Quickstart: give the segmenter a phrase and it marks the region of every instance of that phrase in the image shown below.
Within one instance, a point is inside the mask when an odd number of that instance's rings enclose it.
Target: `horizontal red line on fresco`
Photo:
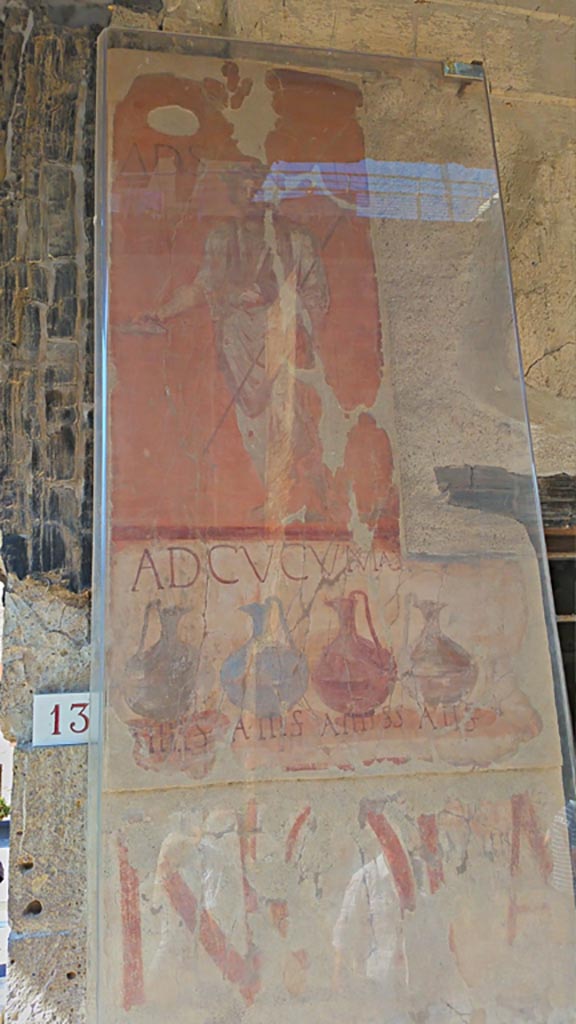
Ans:
[[[111,536],[113,541],[144,540],[212,540],[250,537],[255,539],[282,538],[302,540],[353,540],[352,533],[338,528],[303,526],[271,527],[262,526],[220,527],[158,526],[121,525],[112,527]],[[373,535],[375,539],[393,539],[387,531],[376,529]]]

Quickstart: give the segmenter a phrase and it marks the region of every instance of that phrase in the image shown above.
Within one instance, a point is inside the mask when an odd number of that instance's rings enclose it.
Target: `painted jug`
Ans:
[[[175,721],[188,711],[195,690],[199,656],[198,650],[180,639],[178,629],[180,621],[189,609],[173,606],[163,608],[157,600],[149,603],[146,607],[138,651],[127,663],[128,682],[123,691],[124,699],[133,712],[143,717],[160,721]],[[151,617],[155,610],[160,621],[160,637],[151,647],[145,648]]]
[[[312,676],[314,686],[326,705],[335,711],[350,715],[371,713],[390,696],[396,677],[396,662],[391,652],[381,644],[375,631],[367,595],[364,591],[356,590],[345,596],[325,602],[335,610],[339,618],[339,632],[333,641],[326,646]],[[358,598],[363,600],[365,616],[371,639],[359,636],[356,623],[356,610]]]
[[[410,655],[410,667],[403,679],[403,684],[408,693],[420,704],[432,706],[457,704],[466,698],[472,689],[477,679],[477,668],[470,654],[459,644],[444,634],[440,626],[440,614],[445,605],[431,600],[415,600],[414,603],[424,618],[422,631]]]
[[[252,603],[239,609],[250,616],[252,624],[252,637],[224,661],[220,675],[222,688],[233,704],[260,717],[279,716],[283,714],[301,699],[308,685],[308,668],[305,656],[295,645],[288,626],[281,601],[273,595],[263,603]]]

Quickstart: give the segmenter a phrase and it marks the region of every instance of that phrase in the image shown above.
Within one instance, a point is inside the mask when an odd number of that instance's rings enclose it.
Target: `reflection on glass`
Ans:
[[[472,168],[453,163],[442,164],[374,160],[369,158],[355,163],[326,163],[304,164],[277,162],[271,168],[262,187],[263,200],[279,202],[318,194],[327,197],[339,207],[361,217],[384,219],[462,222],[473,221],[498,197],[496,173],[490,168]]]

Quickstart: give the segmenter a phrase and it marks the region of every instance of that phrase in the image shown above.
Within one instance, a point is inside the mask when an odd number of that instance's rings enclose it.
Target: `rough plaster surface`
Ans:
[[[91,318],[89,313],[95,37],[105,21],[146,28],[233,35],[256,39],[436,58],[485,59],[493,89],[493,109],[539,474],[574,470],[576,463],[574,435],[575,352],[573,345],[574,209],[574,10],[572,0],[551,0],[537,11],[524,0],[444,0],[440,3],[323,1],[233,0],[226,4],[210,0],[147,0],[116,5],[50,2],[45,11],[40,3],[11,0],[3,6],[3,64],[0,216],[3,236],[1,327],[3,446],[2,523],[8,560],[20,575],[53,573],[77,589],[89,580],[90,512]],[[85,687],[88,668],[87,602],[54,585],[55,576],[44,583],[12,579],[7,607],[1,725],[19,744],[15,761],[11,966],[8,1020],[12,1024],[80,1024],[84,1019],[84,752],[29,750],[32,692]],[[43,905],[40,914],[24,913],[35,899]]]

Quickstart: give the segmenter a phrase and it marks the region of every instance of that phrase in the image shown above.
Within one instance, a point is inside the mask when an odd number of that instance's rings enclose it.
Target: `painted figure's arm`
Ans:
[[[183,285],[177,288],[169,300],[157,308],[153,314],[155,318],[162,322],[173,318],[197,306],[204,298],[204,291],[200,283],[196,281],[189,285]]]
[[[221,226],[212,231],[208,236],[206,240],[202,262],[198,271],[192,283],[182,285],[176,289],[169,298],[155,309],[149,318],[161,323],[176,317],[196,307],[206,300],[211,301],[211,295],[221,286],[226,264],[226,237]]]

